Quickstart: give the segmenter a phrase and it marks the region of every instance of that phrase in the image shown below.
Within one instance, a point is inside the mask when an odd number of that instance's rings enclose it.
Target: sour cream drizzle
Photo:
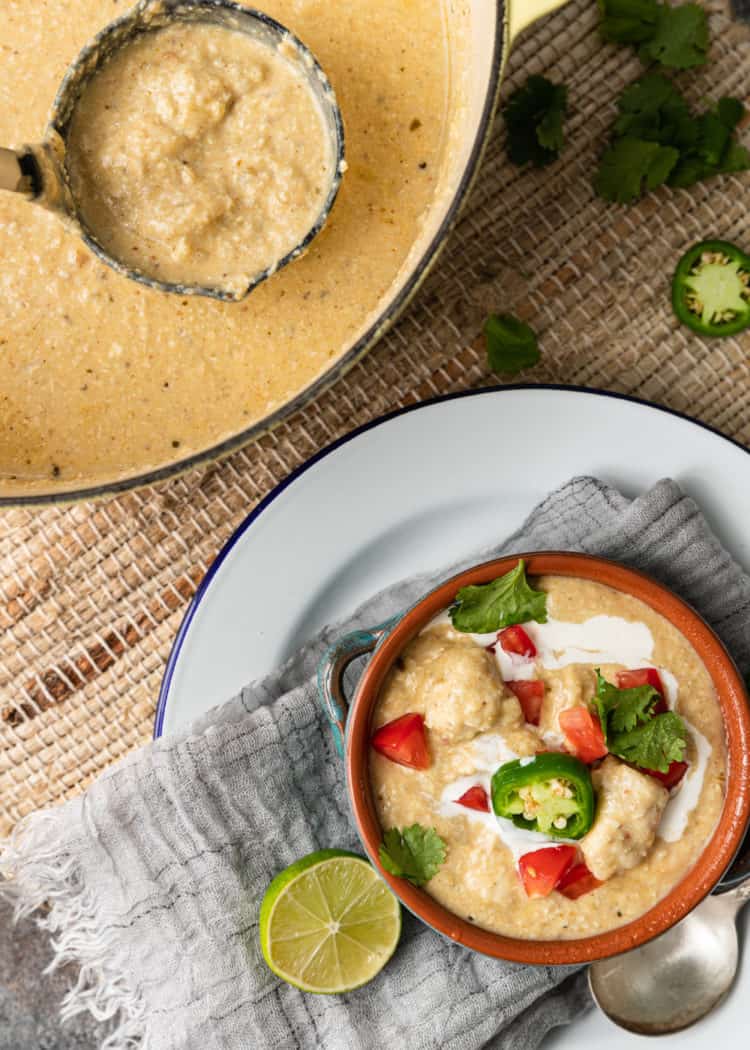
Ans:
[[[522,625],[537,649],[537,657],[533,660],[506,653],[499,644],[495,648],[495,655],[502,678],[507,681],[537,678],[537,666],[554,671],[570,664],[617,664],[630,669],[655,666],[652,661],[654,645],[653,635],[646,624],[600,614],[581,623],[549,619],[546,624],[531,622]],[[507,820],[468,809],[454,802],[471,786],[480,783],[490,797],[490,779],[498,766],[517,757],[499,734],[487,734],[474,741],[477,760],[476,772],[447,785],[442,794],[438,812],[444,816],[465,816],[493,831],[512,852],[516,862],[523,853],[565,841],[517,828]],[[712,747],[708,740],[682,716],[695,747],[695,756],[685,777],[670,799],[663,814],[658,833],[667,842],[678,841],[684,833],[690,813],[698,804]],[[677,679],[671,671],[658,667],[670,709],[676,709],[679,689]],[[477,644],[486,647],[495,643],[498,636],[494,633],[469,635]],[[563,738],[551,730],[543,734],[546,744],[562,747]],[[428,626],[452,623],[447,609]]]
[[[685,830],[689,815],[698,803],[703,785],[706,770],[712,747],[704,735],[681,715],[686,728],[694,743],[696,755],[684,779],[675,790],[665,809],[657,832],[663,840],[669,842],[679,841]]]

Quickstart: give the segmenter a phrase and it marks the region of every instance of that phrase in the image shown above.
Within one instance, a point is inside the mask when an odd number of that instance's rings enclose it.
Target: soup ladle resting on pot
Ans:
[[[237,301],[280,268],[302,255],[323,227],[333,206],[345,168],[343,122],[331,84],[309,49],[288,30],[269,16],[231,0],[140,0],[133,9],[104,28],[82,51],[66,73],[55,99],[42,143],[17,150],[0,148],[0,189],[20,193],[49,209],[77,231],[99,258],[118,272],[158,290]],[[157,189],[172,206],[172,214],[162,215],[157,197],[156,213],[159,223],[181,223],[196,204],[198,251],[205,249],[202,211],[209,217],[228,200],[230,210],[216,229],[219,242],[233,231],[232,208],[242,200],[243,217],[255,240],[264,235],[270,253],[261,252],[262,263],[243,265],[230,278],[221,265],[209,280],[184,275],[173,262],[166,278],[147,262],[153,249],[147,237],[134,262],[117,249],[138,239],[139,231],[130,229],[132,211],[114,220],[124,230],[116,249],[99,224],[90,220],[92,187],[97,185],[96,169],[86,182],[77,175],[79,126],[88,120],[91,112],[82,104],[102,82],[102,73],[111,78],[114,64],[129,48],[157,38],[159,32],[200,25],[231,31],[251,39],[258,57],[257,92],[240,131],[257,132],[257,142],[242,133],[231,155],[216,154],[216,145],[206,145],[202,127],[189,142],[192,150],[210,151],[210,158],[221,177],[219,182],[204,185],[202,199],[196,200],[191,168],[170,153],[169,179]],[[275,112],[256,108],[264,103],[272,106],[279,89],[268,70],[275,65],[277,77],[285,77],[298,100],[297,126],[302,143],[315,142],[315,156],[323,159],[312,173],[305,171],[306,156],[297,156],[298,140],[288,143],[274,123]],[[168,109],[184,105],[185,86],[179,83],[155,117],[155,146],[174,151],[181,142],[182,127]],[[278,214],[288,216],[297,207],[294,223],[272,230],[261,206],[264,192]],[[196,106],[208,109],[207,127],[212,131],[207,83],[211,77],[194,76]],[[278,188],[279,171],[295,173],[301,195],[292,201],[285,187]],[[257,169],[275,143],[274,134],[282,139],[283,155],[269,161],[261,184]],[[141,179],[146,187],[155,177],[147,155]],[[230,116],[236,116],[237,99],[220,99]],[[116,101],[103,109],[116,111],[115,125],[125,119]],[[137,132],[146,118],[137,105],[134,115]],[[114,211],[105,200],[104,212],[108,226]],[[217,63],[226,63],[225,48],[218,48]],[[124,79],[139,83],[139,69]],[[170,59],[179,49],[170,46],[163,49]],[[238,243],[241,256],[248,241],[243,236]],[[151,57],[151,68],[159,66],[159,57]],[[164,131],[173,138],[163,147]],[[172,82],[171,68],[166,70],[167,84]],[[174,203],[169,200],[174,189],[179,191]]]

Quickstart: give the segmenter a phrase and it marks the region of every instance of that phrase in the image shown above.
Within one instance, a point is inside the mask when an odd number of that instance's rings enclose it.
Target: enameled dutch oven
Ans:
[[[466,57],[470,73],[465,117],[461,120],[461,141],[446,177],[445,185],[425,214],[420,235],[400,278],[383,303],[378,316],[356,342],[344,351],[325,373],[267,416],[248,426],[236,419],[234,432],[220,443],[145,473],[134,470],[133,474],[86,487],[51,484],[49,490],[26,495],[0,479],[0,506],[62,502],[96,498],[156,482],[227,455],[273,428],[336,381],[370,350],[401,313],[421,284],[448,238],[474,180],[490,133],[499,95],[500,82],[511,44],[521,32],[537,19],[563,5],[566,0],[448,0],[448,12],[460,10],[461,17],[468,16],[470,46]]]
[[[349,796],[357,828],[367,855],[402,903],[420,919],[448,938],[486,955],[527,964],[569,964],[589,962],[635,948],[673,926],[713,890],[725,888],[743,875],[736,869],[720,884],[741,844],[750,815],[750,713],[745,685],[726,649],[705,622],[687,604],[649,577],[613,562],[581,554],[548,552],[516,555],[478,565],[445,582],[402,615],[370,631],[356,631],[332,647],[320,664],[319,689],[340,751],[345,758]],[[432,618],[451,604],[460,587],[489,582],[512,569],[523,556],[529,575],[561,575],[593,580],[640,599],[677,627],[697,652],[712,678],[723,716],[727,747],[726,795],[721,816],[712,837],[695,864],[678,885],[642,916],[611,931],[579,939],[552,941],[518,939],[488,932],[452,914],[422,889],[387,873],[380,864],[377,851],[383,835],[376,813],[369,776],[369,754],[372,718],[381,686],[398,655]],[[343,694],[343,670],[356,656],[373,653],[349,704]]]

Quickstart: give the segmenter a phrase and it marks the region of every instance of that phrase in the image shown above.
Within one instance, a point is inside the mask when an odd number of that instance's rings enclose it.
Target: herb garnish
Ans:
[[[656,188],[664,183],[677,162],[679,154],[675,149],[661,146],[655,142],[624,138],[612,143],[602,156],[599,169],[594,179],[594,187],[599,196],[607,200],[618,203],[632,203],[646,192]]]
[[[661,697],[659,691],[649,685],[620,689],[605,680],[597,668],[597,686],[594,703],[598,712],[609,751],[622,759],[642,768],[667,773],[671,762],[684,760],[688,733],[682,719],[672,711],[654,715],[653,710]]]
[[[639,47],[639,56],[644,63],[657,62],[666,67],[681,70],[705,64],[709,45],[709,35],[706,11],[699,4],[691,3],[675,6],[653,0],[598,0],[602,16],[600,27],[603,38],[611,42],[631,44]]]
[[[462,632],[483,634],[497,631],[502,628],[534,620],[544,624],[547,620],[546,593],[532,588],[527,581],[524,560],[520,558],[516,567],[501,577],[487,584],[468,586],[460,589],[450,610],[453,627]]]
[[[678,715],[670,711],[656,716],[630,731],[616,734],[610,743],[609,748],[612,753],[625,760],[646,769],[668,773],[671,762],[684,760],[686,749],[687,735],[684,723]]]
[[[606,742],[612,731],[617,732],[633,730],[639,723],[650,719],[654,707],[661,697],[657,689],[650,685],[646,685],[620,689],[606,680],[597,668],[597,686],[594,701],[599,716]]]
[[[529,325],[508,314],[491,314],[486,321],[484,329],[487,351],[488,366],[495,372],[514,374],[539,362],[540,354],[536,335]]]
[[[622,203],[633,202],[645,192],[665,183],[673,187],[686,187],[714,175],[747,169],[750,165],[750,153],[735,140],[734,132],[744,113],[744,107],[737,99],[725,97],[702,115],[692,114],[685,99],[675,85],[661,73],[646,74],[625,90],[618,102],[619,115],[614,125],[611,142],[601,159],[594,183],[597,193],[605,199]]]
[[[385,832],[383,841],[379,849],[380,861],[386,871],[395,876],[405,878],[418,888],[435,876],[446,859],[446,844],[433,828],[426,828],[419,823],[401,829],[392,828]]]
[[[530,163],[537,167],[543,167],[555,161],[564,143],[563,123],[567,108],[567,88],[563,85],[556,85],[542,75],[530,75],[523,86],[512,93],[503,111],[507,132],[507,153],[513,163],[519,165]]]

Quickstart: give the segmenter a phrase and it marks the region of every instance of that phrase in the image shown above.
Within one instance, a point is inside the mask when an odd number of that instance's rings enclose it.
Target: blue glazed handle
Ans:
[[[337,751],[343,758],[344,748],[345,727],[349,704],[344,692],[343,683],[343,676],[347,666],[356,658],[373,651],[381,640],[399,620],[401,616],[396,616],[371,629],[354,631],[342,637],[325,652],[318,666],[317,681],[319,699],[329,720]]]

